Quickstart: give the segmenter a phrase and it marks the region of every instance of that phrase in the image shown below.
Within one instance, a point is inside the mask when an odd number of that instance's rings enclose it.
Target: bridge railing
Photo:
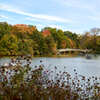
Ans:
[[[76,52],[86,52],[84,53],[89,52],[93,51],[92,50],[88,49],[73,49],[67,48],[65,49],[60,49],[56,50],[60,53],[61,52],[71,52],[69,51]]]

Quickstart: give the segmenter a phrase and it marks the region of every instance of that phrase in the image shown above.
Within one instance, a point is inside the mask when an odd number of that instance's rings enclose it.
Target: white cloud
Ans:
[[[88,1],[84,0],[54,0],[57,2],[61,4],[67,6],[65,7],[70,7],[75,8],[84,9],[89,11],[94,12],[97,7],[97,6],[92,0],[90,1],[86,0]]]
[[[0,15],[0,19],[8,19],[8,17],[3,15]]]
[[[42,28],[46,27],[46,25],[40,24],[36,24],[37,27]]]
[[[26,20],[39,22],[44,22],[42,20],[30,17],[28,17],[24,19],[26,19]]]
[[[66,27],[62,25],[50,24],[38,24],[34,25],[37,26],[40,30],[45,27],[50,27],[59,29],[66,30]]]
[[[87,17],[93,21],[99,21],[100,23],[100,15],[96,16],[89,16]]]
[[[65,30],[67,28],[65,26],[52,24],[47,26],[54,28],[61,29]]]
[[[22,11],[18,9],[13,8],[15,7],[11,7],[9,6],[4,4],[0,4],[0,9],[6,11],[12,12],[18,14],[27,16],[38,19],[43,20],[53,21],[65,23],[68,23],[73,22],[69,19],[67,19],[55,16],[51,16],[43,14],[35,14]]]
[[[42,24],[36,24],[35,26],[40,30],[44,28],[45,27],[50,27],[60,29],[64,31],[72,31],[74,34],[74,32],[78,34],[82,34],[83,33],[83,29],[77,29],[67,28],[66,26],[62,25],[50,24],[51,25],[47,24],[46,25]]]

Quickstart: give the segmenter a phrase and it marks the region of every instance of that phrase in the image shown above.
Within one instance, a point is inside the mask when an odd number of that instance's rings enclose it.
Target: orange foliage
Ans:
[[[50,36],[50,34],[51,34],[49,30],[43,30],[43,32],[42,32],[44,37]]]
[[[74,41],[70,39],[69,40],[71,47],[72,48],[74,48],[76,46]]]
[[[62,43],[62,48],[66,48],[66,44],[67,46],[66,41],[67,40],[63,40]]]
[[[31,27],[27,25],[23,24],[17,24],[13,26],[12,33],[20,32],[21,33],[25,33],[32,34],[32,32],[36,30],[36,27],[35,26],[31,26]]]

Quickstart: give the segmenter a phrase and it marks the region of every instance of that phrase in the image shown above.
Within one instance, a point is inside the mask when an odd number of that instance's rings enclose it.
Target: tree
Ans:
[[[37,46],[36,50],[37,49],[38,50],[38,54],[41,55],[45,55],[46,53],[47,44],[45,43],[45,39],[41,32],[36,31],[35,30],[31,36],[31,40],[32,38],[33,42],[34,40]],[[35,53],[36,55],[36,52]]]
[[[45,38],[45,42],[47,45],[47,49],[46,47],[47,51],[47,54],[52,54],[50,55],[55,54],[56,54],[56,45],[52,36],[48,36]]]
[[[34,31],[36,30],[36,27],[34,26],[22,24],[17,24],[13,26],[12,29],[11,33],[16,34],[17,37],[21,39],[29,38],[29,37],[33,32]]]
[[[56,44],[57,44],[57,48],[59,49],[62,48],[62,44],[65,39],[66,41],[66,36],[64,34],[62,30],[52,29],[51,32],[52,37],[53,37]]]
[[[66,36],[72,40],[74,43],[75,41],[76,47],[77,48],[81,47],[80,46],[79,40],[79,36],[75,33],[73,33],[69,31],[65,31],[64,34]]]
[[[91,37],[90,32],[85,32],[85,34],[81,35],[80,40],[80,44],[82,49],[87,49],[91,48],[90,43],[92,42],[90,42],[92,38]]]
[[[44,37],[50,36],[51,35],[50,31],[46,29],[45,31],[44,29],[42,33]]]
[[[2,38],[0,42],[0,55],[17,55],[18,47],[18,41],[16,36],[12,34],[5,34]]]
[[[96,43],[97,39],[97,36],[100,32],[100,28],[92,28],[90,31],[90,32],[93,37],[92,42],[93,40],[93,51],[95,52],[97,48],[97,43],[96,45],[97,41]]]
[[[21,40],[21,38],[18,42],[18,47],[19,45],[18,50],[18,54],[21,55],[29,55],[29,54],[33,56],[34,54],[34,50],[33,49],[34,45],[34,41],[33,41],[30,39],[25,39]]]
[[[0,40],[5,34],[9,34],[11,30],[12,26],[5,22],[0,22]]]

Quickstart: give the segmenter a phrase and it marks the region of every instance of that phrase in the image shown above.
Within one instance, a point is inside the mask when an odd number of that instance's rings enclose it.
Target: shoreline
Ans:
[[[77,57],[79,55],[73,54],[69,54],[65,55],[43,55],[39,56],[41,55],[34,56],[28,55],[30,56],[24,55],[6,55],[0,56],[0,58],[10,57],[14,57],[23,56],[35,58],[38,57],[55,57],[53,58],[60,57]]]
[[[0,58],[7,58],[7,57],[9,58],[16,57],[14,58],[19,57],[23,57],[24,56],[33,58],[42,57],[47,57],[60,58],[67,58],[74,57],[83,56],[84,58],[85,55],[72,54],[68,54],[66,55],[40,55],[42,56],[38,55],[37,56],[25,55],[8,55],[0,56]],[[100,55],[100,54],[95,54],[96,55],[98,56],[99,55]],[[94,54],[90,54],[90,55],[94,55]]]

